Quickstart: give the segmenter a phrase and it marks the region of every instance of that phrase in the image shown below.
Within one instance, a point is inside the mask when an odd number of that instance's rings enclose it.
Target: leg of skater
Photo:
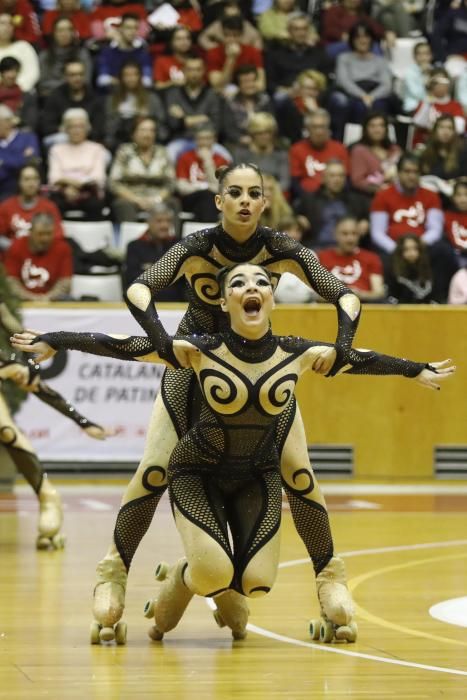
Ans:
[[[0,393],[0,441],[7,450],[17,469],[31,486],[37,495],[39,503],[39,514],[37,547],[41,549],[58,548],[63,547],[64,541],[63,536],[59,534],[63,518],[63,511],[60,496],[47,477],[37,456],[27,438],[14,422],[4,398]]]
[[[344,627],[343,633],[349,641],[354,641],[356,634],[352,620],[354,613],[352,598],[348,590],[344,563],[340,557],[334,555],[333,541],[325,501],[314,475],[309,461],[305,431],[297,404],[292,424],[283,443],[281,454],[281,471],[283,486],[287,496],[295,526],[310,556],[315,571],[318,596],[324,621],[329,621],[336,629],[335,639],[339,638],[342,633],[337,633],[338,628]],[[330,634],[329,628],[325,638],[327,642]],[[349,624],[354,631],[348,634]]]

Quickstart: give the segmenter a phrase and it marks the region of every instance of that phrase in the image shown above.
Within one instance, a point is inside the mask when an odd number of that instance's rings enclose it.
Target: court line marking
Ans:
[[[435,641],[466,647],[467,643],[462,641],[431,634],[393,623],[370,612],[362,606],[355,604],[357,614],[368,621],[383,627],[406,634]],[[348,582],[348,587],[352,592],[362,583],[374,577],[388,573],[421,565],[438,563],[444,561],[466,557],[467,553],[461,553],[454,555],[448,555],[399,564],[378,569],[355,577]]]
[[[446,667],[440,667],[395,659],[341,649],[334,646],[321,644],[314,642],[306,642],[275,633],[255,625],[248,623],[247,630],[276,641],[320,651],[326,653],[332,653],[372,661],[416,669],[467,677],[467,671]],[[399,551],[409,551],[423,549],[467,545],[467,539],[396,546],[351,551],[339,555],[343,557],[348,557]],[[278,568],[285,568],[310,563],[310,559],[299,559],[280,563]],[[211,609],[215,609],[215,602],[206,597],[205,602]]]
[[[80,503],[85,506],[90,510],[97,511],[106,511],[113,510],[113,506],[105,503],[101,501],[94,499],[85,499],[81,498]]]

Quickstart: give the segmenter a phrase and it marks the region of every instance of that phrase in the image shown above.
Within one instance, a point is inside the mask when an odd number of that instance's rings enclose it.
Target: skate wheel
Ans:
[[[119,621],[115,626],[115,640],[118,645],[125,645],[127,637],[127,625],[124,621]]]
[[[226,626],[226,624],[219,610],[215,609],[213,612],[213,616],[216,623],[220,628],[222,628]]]
[[[100,640],[100,631],[101,627],[97,622],[93,621],[90,626],[90,643],[94,645],[99,644]]]
[[[115,636],[114,628],[110,627],[102,627],[99,634],[100,641],[104,641],[107,642],[114,640]]]
[[[64,548],[66,539],[64,535],[62,534],[57,534],[55,535],[54,535],[51,541],[53,546],[56,550]]]
[[[320,636],[320,628],[321,624],[319,620],[314,619],[310,621],[309,627],[310,635],[313,640],[319,640]]]
[[[50,543],[50,539],[44,536],[39,536],[37,537],[36,544],[36,548],[39,550],[44,550],[49,549]]]
[[[321,622],[320,629],[320,641],[325,643],[329,643],[333,640],[334,636],[334,628],[331,622],[326,620]]]
[[[160,562],[157,566],[156,568],[155,575],[156,580],[161,581],[165,580],[169,571],[169,565],[165,562]]]
[[[162,640],[164,635],[156,626],[152,626],[148,631],[148,636],[154,641],[158,641]]]
[[[155,604],[155,602],[153,599],[149,599],[146,603],[144,607],[144,611],[143,613],[146,618],[150,619],[154,617],[155,612],[154,608]]]

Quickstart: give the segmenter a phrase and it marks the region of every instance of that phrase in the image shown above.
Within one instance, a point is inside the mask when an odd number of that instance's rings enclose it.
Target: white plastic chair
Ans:
[[[73,238],[81,247],[86,252],[93,252],[113,245],[114,234],[113,229],[113,224],[109,221],[87,222],[77,222],[63,220],[63,225],[66,237]]]
[[[181,238],[184,238],[189,235],[197,231],[217,226],[219,222],[208,223],[204,222],[192,221],[184,221],[182,224]]]
[[[122,222],[120,226],[120,235],[118,248],[125,253],[129,243],[141,237],[142,234],[147,230],[148,226],[147,222]]]
[[[116,274],[108,275],[72,275],[71,294],[75,299],[79,299],[83,296],[91,296],[96,297],[102,301],[122,301],[122,285],[120,275]]]

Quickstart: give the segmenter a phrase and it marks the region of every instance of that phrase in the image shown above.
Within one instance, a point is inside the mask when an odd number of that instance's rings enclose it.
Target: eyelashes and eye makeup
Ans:
[[[236,288],[240,288],[246,285],[247,281],[243,278],[237,277],[230,282],[228,286],[229,289]],[[262,277],[256,278],[256,285],[262,287],[272,287],[271,283],[268,278]]]
[[[243,191],[240,187],[232,186],[225,189],[225,194],[230,195],[233,199],[237,199],[243,195]],[[248,193],[251,199],[259,199],[263,197],[263,193],[262,188],[256,187],[249,189]]]

